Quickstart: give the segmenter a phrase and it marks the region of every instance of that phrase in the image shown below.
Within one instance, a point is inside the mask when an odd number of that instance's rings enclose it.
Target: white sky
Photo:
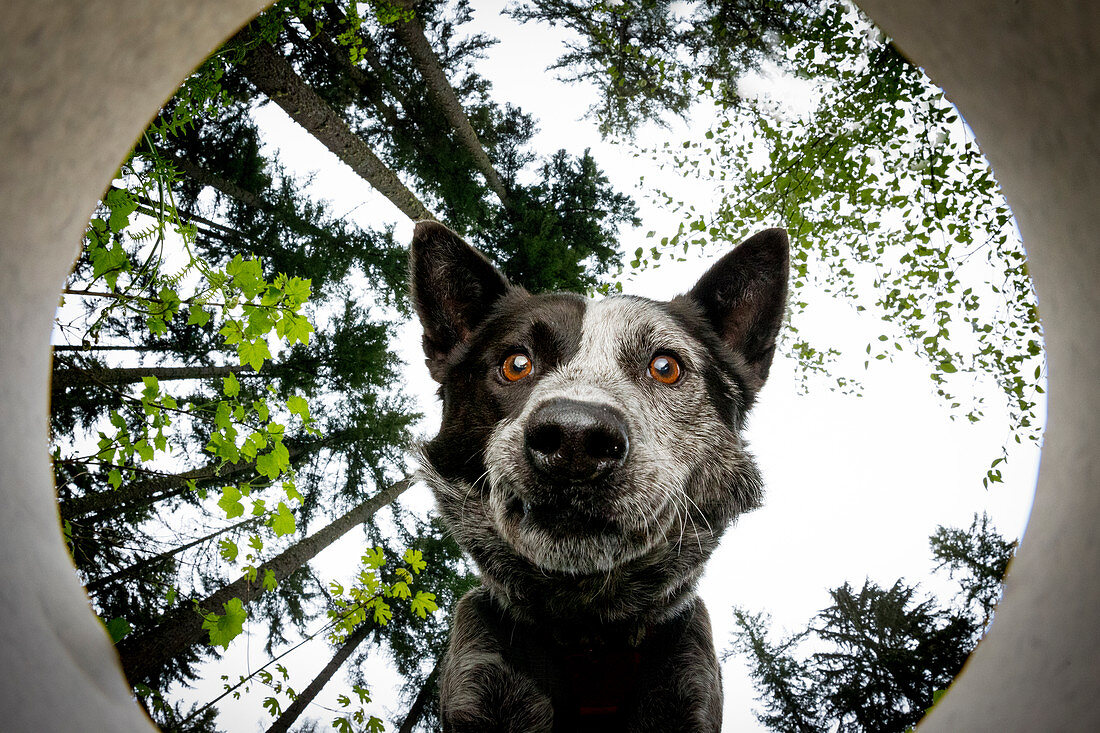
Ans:
[[[778,628],[797,629],[829,602],[827,589],[848,581],[858,585],[867,577],[889,586],[898,576],[947,596],[954,587],[944,578],[929,576],[932,566],[927,539],[938,524],[968,527],[973,512],[988,511],[1002,534],[1020,536],[1030,509],[1038,461],[1037,446],[1017,448],[1003,469],[1005,483],[984,491],[980,480],[1008,434],[1008,420],[991,409],[983,423],[951,422],[947,409],[933,394],[925,367],[913,357],[901,356],[893,363],[872,362],[863,398],[844,397],[820,385],[807,396],[798,396],[792,363],[780,354],[750,420],[748,436],[768,487],[766,505],[735,524],[709,565],[700,590],[711,614],[718,653],[729,647],[732,605],[770,612]],[[635,186],[643,173],[668,188],[670,172],[660,173],[623,147],[602,143],[592,121],[580,119],[592,99],[591,90],[565,86],[544,70],[561,52],[561,36],[536,25],[521,26],[499,16],[500,0],[477,0],[474,25],[501,39],[478,70],[494,84],[493,98],[517,104],[539,122],[534,148],[546,154],[563,147],[576,156],[588,146],[616,189],[633,194],[642,209],[643,226],[624,234],[623,252],[645,244],[646,230],[670,231],[679,221],[651,208]],[[365,227],[396,223],[398,240],[411,239],[411,223],[274,106],[268,104],[257,114],[272,149],[294,174],[316,173],[309,193],[330,201],[335,214],[346,212]],[[874,319],[819,294],[800,325],[808,337],[818,333],[862,360],[863,346],[880,332]],[[693,252],[688,261],[651,270],[625,283],[627,292],[663,299],[687,290],[722,251],[708,249],[704,255]],[[418,324],[407,324],[400,332],[399,351],[408,364],[406,386],[426,416],[418,431],[428,437],[438,427],[438,407],[423,362]],[[743,663],[735,657],[724,664],[726,732],[762,730],[752,714],[755,695]],[[375,703],[367,711],[386,717],[387,730],[394,730],[404,714],[389,689],[395,680],[381,659],[370,673]],[[221,725],[231,731],[264,731],[271,719],[259,716],[261,695],[222,705]],[[316,642],[287,659],[295,674],[291,684],[300,691],[327,659],[328,648]],[[321,569],[344,567],[362,553],[361,535],[354,531],[318,558]],[[241,660],[231,677],[265,662],[260,644],[236,643],[226,658]],[[684,139],[684,126],[670,131],[646,130],[647,144]],[[318,702],[332,709],[334,695],[347,689],[339,672]],[[315,705],[305,714],[327,725],[335,714]],[[187,696],[206,702],[218,686],[207,683]],[[431,504],[427,490],[420,487],[411,499],[419,505]],[[783,222],[761,222],[761,228]]]

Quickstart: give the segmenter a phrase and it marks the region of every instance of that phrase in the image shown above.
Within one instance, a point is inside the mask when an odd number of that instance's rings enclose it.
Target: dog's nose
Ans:
[[[526,451],[529,460],[536,470],[552,478],[574,481],[592,481],[625,461],[629,450],[629,440],[625,422],[619,413],[609,406],[566,399],[556,399],[541,406],[530,416],[525,432]]]

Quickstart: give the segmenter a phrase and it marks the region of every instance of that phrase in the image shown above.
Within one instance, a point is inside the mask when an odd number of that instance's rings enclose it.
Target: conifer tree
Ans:
[[[156,719],[174,730],[211,730],[213,705],[185,710],[165,694],[171,684],[208,675],[219,651],[249,620],[266,624],[264,646],[273,657],[342,600],[312,570],[308,560],[339,536],[360,527],[387,554],[418,546],[429,560],[414,604],[395,603],[366,624],[367,642],[343,649],[393,654],[407,682],[411,725],[433,720],[433,668],[446,642],[446,619],[425,612],[436,604],[452,604],[474,582],[456,546],[437,525],[423,525],[392,505],[401,520],[397,538],[381,532],[370,519],[403,491],[409,423],[416,417],[399,393],[399,369],[389,346],[393,326],[357,300],[365,290],[392,315],[405,315],[406,250],[386,224],[372,231],[335,218],[266,152],[250,110],[259,103],[277,103],[413,219],[438,211],[499,263],[512,280],[529,288],[582,290],[606,284],[617,259],[618,227],[634,222],[633,202],[614,191],[586,150],[541,157],[529,148],[534,122],[519,110],[497,104],[469,62],[490,39],[458,36],[469,9],[465,3],[417,3],[410,17],[386,18],[381,5],[362,19],[355,4],[312,0],[278,3],[202,66],[167,105],[135,148],[89,229],[86,252],[72,276],[59,329],[52,415],[60,506],[76,565],[115,640],[134,688]],[[178,270],[172,246],[181,247],[189,264]],[[538,171],[538,183],[519,183],[525,172]],[[284,344],[271,354],[266,339],[278,337]],[[245,684],[279,685],[261,675]]]
[[[817,614],[805,630],[779,640],[773,640],[767,615],[734,609],[737,628],[727,659],[735,653],[746,658],[763,708],[755,715],[770,730],[797,733],[824,730],[901,733],[915,726],[957,675],[987,624],[1016,544],[999,536],[986,515],[976,516],[969,530],[939,527],[929,540],[935,556],[954,573],[965,567],[960,583],[959,604],[946,604],[932,597],[921,597],[916,589],[900,579],[887,589],[867,579],[859,590],[847,583],[830,591],[832,604]]]

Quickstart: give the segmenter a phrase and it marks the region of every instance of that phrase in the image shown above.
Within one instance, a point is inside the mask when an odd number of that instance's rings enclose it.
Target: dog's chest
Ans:
[[[613,733],[630,730],[646,691],[661,687],[662,679],[674,650],[682,644],[690,615],[686,613],[660,624],[652,624],[639,632],[621,627],[594,630],[586,634],[551,632],[514,621],[504,612],[493,610],[495,632],[507,664],[534,682],[553,703],[555,733]]]

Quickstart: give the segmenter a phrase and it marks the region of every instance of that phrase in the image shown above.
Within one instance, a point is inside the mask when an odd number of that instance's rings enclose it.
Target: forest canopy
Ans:
[[[588,115],[605,138],[663,166],[664,181],[613,181],[590,149],[540,149],[535,118],[497,95],[481,61],[493,44],[467,0],[282,0],[226,42],[190,76],[150,124],[105,190],[66,288],[55,332],[51,424],[60,517],[77,570],[113,640],[138,699],[165,730],[219,731],[218,702],[259,692],[256,719],[272,730],[309,729],[319,693],[344,669],[349,680],[325,714],[336,730],[434,730],[436,662],[446,644],[449,609],[478,578],[435,516],[403,502],[411,486],[418,407],[406,393],[395,337],[407,318],[406,243],[395,238],[396,222],[438,218],[484,252],[512,282],[533,292],[561,290],[597,295],[620,291],[631,274],[736,243],[763,225],[782,224],[792,233],[793,295],[784,350],[802,369],[805,388],[860,392],[860,373],[834,372],[838,350],[798,330],[812,289],[880,318],[881,334],[865,346],[865,365],[904,353],[919,356],[947,409],[965,421],[1007,411],[1011,443],[1039,440],[1043,358],[1036,306],[1012,216],[969,131],[937,88],[851,5],[831,0],[631,0],[605,3],[523,0],[505,11],[524,28],[553,27],[570,37],[552,72],[594,92]],[[277,107],[375,192],[390,215],[365,221],[335,210],[271,152],[257,110]],[[1001,572],[965,585],[966,597],[988,609],[983,621],[960,625],[951,650],[965,658],[998,593]],[[403,680],[401,701],[375,699],[366,669],[384,655]],[[759,90],[762,77],[805,83],[809,102],[796,109]],[[901,580],[894,588],[838,589],[834,600],[910,602]],[[695,177],[717,193],[712,203],[684,199],[670,180]],[[307,675],[294,667],[289,653],[308,643],[329,661]],[[680,222],[669,231],[639,230],[650,207],[659,207]],[[334,570],[315,561],[326,549],[352,546],[353,562]],[[639,130],[664,124],[679,137],[657,146],[640,143]],[[985,378],[996,381],[998,404],[962,396]],[[246,643],[263,646],[265,664],[243,666],[234,652]],[[765,639],[761,618],[744,614],[742,639]],[[213,680],[222,688],[199,704],[186,688]],[[957,546],[989,534],[977,526],[943,538]],[[992,458],[984,483],[998,483],[1007,450]],[[673,126],[696,115],[706,125]]]

